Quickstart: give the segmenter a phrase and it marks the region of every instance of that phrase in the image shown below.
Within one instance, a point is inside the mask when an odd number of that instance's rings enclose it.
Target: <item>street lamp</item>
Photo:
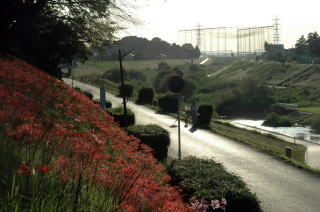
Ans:
[[[122,60],[133,51],[136,49],[133,49],[129,51],[122,56],[122,54],[121,50],[118,50],[119,58],[120,70],[121,86],[124,90],[124,80],[123,71]],[[126,105],[125,92],[122,92],[123,103],[124,115],[125,125],[127,125],[127,110]]]

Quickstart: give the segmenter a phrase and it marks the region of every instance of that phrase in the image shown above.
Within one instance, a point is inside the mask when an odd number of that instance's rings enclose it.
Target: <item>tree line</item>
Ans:
[[[278,61],[282,62],[285,61],[291,60],[292,61],[296,61],[300,63],[314,63],[312,62],[320,63],[320,37],[316,31],[314,32],[310,32],[307,36],[307,38],[303,35],[297,40],[294,48],[288,49],[284,49],[283,45],[271,44],[270,44],[266,42],[264,46],[266,51],[262,56],[263,59]]]
[[[163,59],[192,59],[199,58],[201,53],[198,47],[193,47],[192,44],[183,44],[182,46],[175,44],[176,43],[171,44],[157,37],[150,40],[143,38],[135,36],[128,36],[123,38],[116,43],[110,47],[106,47],[101,51],[97,51],[93,59],[98,60],[118,60],[118,50],[120,49],[126,51],[133,49],[136,49],[133,53],[134,57],[131,59],[138,60]]]

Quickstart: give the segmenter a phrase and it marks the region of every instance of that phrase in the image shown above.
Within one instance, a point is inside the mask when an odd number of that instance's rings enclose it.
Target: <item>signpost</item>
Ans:
[[[177,94],[178,106],[178,112],[177,110],[178,116],[178,159],[181,160],[181,142],[180,125],[180,100],[181,94],[180,94],[184,86],[184,82],[182,78],[179,76],[173,76],[168,79],[168,86],[170,91],[176,94]]]

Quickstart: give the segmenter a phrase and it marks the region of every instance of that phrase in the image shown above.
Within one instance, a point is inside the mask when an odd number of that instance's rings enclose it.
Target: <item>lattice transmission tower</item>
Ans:
[[[273,20],[273,24],[274,28],[272,29],[274,30],[273,33],[273,43],[276,44],[280,44],[280,18],[279,20],[278,16],[275,16]]]

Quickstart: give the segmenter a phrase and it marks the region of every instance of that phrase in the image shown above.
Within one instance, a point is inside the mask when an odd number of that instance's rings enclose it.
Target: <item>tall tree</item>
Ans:
[[[307,41],[303,35],[297,40],[297,41],[295,45],[295,54],[298,55],[303,55],[307,54],[308,50],[308,46]]]
[[[126,9],[126,0],[1,0],[0,5],[0,25],[1,29],[0,36],[1,41],[0,46],[0,53],[5,54],[12,54],[20,57],[48,72],[55,74],[56,72],[58,61],[62,59],[69,59],[75,56],[85,60],[89,53],[88,49],[92,47],[99,47],[105,45],[109,45],[115,38],[115,34],[121,27],[119,23],[126,21],[134,21]]]
[[[313,32],[315,33],[309,33],[308,36],[307,43],[311,54],[316,57],[320,57],[320,37],[317,32]]]

